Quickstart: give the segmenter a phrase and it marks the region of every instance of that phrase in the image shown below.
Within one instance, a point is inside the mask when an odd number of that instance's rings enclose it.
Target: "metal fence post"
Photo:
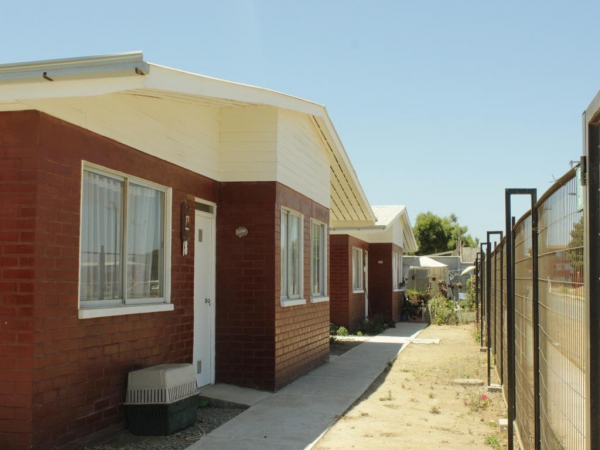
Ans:
[[[481,268],[480,272],[481,276],[481,280],[480,284],[481,290],[480,313],[480,346],[483,350],[484,346],[484,320],[487,320],[487,312],[485,307],[486,301],[485,302],[486,297],[485,293],[484,282],[487,283],[487,278],[485,269],[486,265],[486,256],[483,250],[483,246],[485,245],[487,250],[489,246],[489,242],[480,243],[480,254]]]
[[[537,189],[505,189],[505,216],[507,255],[507,325],[508,357],[508,450],[514,450],[514,425],[516,409],[516,389],[515,316],[515,268],[514,253],[515,249],[514,232],[514,223],[511,210],[511,195],[530,195],[531,199],[532,229],[532,263],[533,289],[532,293],[534,338],[534,395],[535,437],[536,435],[535,449],[540,450],[539,430],[540,426],[539,393],[539,326],[537,281],[537,266],[538,262],[537,247],[537,215],[535,207],[537,200]]]
[[[586,389],[589,393],[586,415],[586,427],[589,431],[588,449],[596,449],[600,448],[600,397],[600,385],[598,381],[600,377],[600,354],[599,350],[600,328],[600,307],[598,300],[600,293],[600,265],[598,256],[600,251],[600,158],[599,152],[600,144],[600,121],[597,114],[589,121],[584,113],[584,142],[587,160],[582,169],[584,182],[587,182],[585,210],[587,218],[587,230],[584,247],[587,251],[585,258],[586,266],[585,281],[588,286],[586,298],[587,306],[587,328],[589,335],[588,365],[589,369],[586,375]],[[590,112],[593,114],[600,110]]]
[[[480,273],[480,266],[479,253],[477,253],[475,261],[475,320],[477,323],[479,311],[479,295]]]

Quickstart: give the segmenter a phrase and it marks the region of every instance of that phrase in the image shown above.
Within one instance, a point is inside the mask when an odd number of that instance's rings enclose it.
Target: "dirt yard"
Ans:
[[[473,324],[456,326],[430,326],[419,334],[418,338],[440,338],[440,344],[410,344],[403,350],[395,361],[354,405],[326,434],[315,446],[314,450],[355,449],[386,449],[419,450],[440,448],[457,449],[506,449],[506,431],[501,432],[498,426],[498,418],[506,418],[506,410],[501,392],[489,393],[485,386],[469,386],[453,384],[454,379],[472,379],[487,380],[486,355],[479,351],[479,344],[475,342],[475,328]],[[492,383],[497,383],[494,370],[492,370]]]

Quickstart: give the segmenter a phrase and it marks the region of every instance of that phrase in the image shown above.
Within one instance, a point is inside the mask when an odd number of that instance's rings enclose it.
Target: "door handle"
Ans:
[[[210,307],[211,302],[210,298],[205,298],[205,304],[208,304]]]

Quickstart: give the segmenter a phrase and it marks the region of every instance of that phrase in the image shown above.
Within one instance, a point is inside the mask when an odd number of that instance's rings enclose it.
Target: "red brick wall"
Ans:
[[[216,382],[273,390],[275,385],[275,352],[274,348],[275,330],[275,220],[273,212],[276,200],[276,182],[263,182],[259,183],[221,183],[217,219],[217,248],[216,359]],[[245,225],[249,234],[241,239],[235,235],[235,228]]]
[[[217,288],[218,298],[216,310],[216,381],[275,391],[328,359],[329,306],[327,302],[312,304],[310,300],[310,222],[311,217],[328,224],[328,210],[284,186],[276,182],[242,183],[222,183],[220,187],[220,200],[217,217]],[[308,299],[307,304],[282,308],[280,302],[280,218],[282,205],[304,214],[304,293]],[[248,235],[242,239],[235,236],[234,230],[243,224],[248,230]]]
[[[348,235],[330,235],[330,265],[330,287],[329,291],[330,297],[330,319],[332,323],[349,328],[350,324],[350,311],[351,273],[349,269],[349,258]]]
[[[348,235],[331,235],[331,283],[332,283],[330,308],[331,312],[331,321],[337,325],[346,327],[353,333],[365,318],[365,296],[364,292],[360,292],[354,293],[352,286],[352,247],[362,248],[364,252],[369,250],[369,244],[363,241]]]
[[[36,181],[36,206],[29,209],[21,206],[20,213],[28,213],[33,219],[34,232],[26,237],[33,245],[2,243],[2,251],[20,246],[22,251],[34,252],[34,260],[19,259],[17,268],[14,259],[8,262],[17,273],[5,268],[6,260],[2,265],[2,276],[19,276],[9,284],[11,296],[2,295],[1,310],[18,301],[14,292],[26,292],[33,278],[33,298],[22,299],[23,306],[33,301],[33,352],[30,344],[11,345],[14,361],[27,360],[32,364],[32,400],[15,406],[11,420],[13,431],[21,429],[25,435],[32,429],[31,442],[34,448],[46,449],[61,445],[123,421],[123,406],[127,374],[130,370],[162,363],[191,362],[193,343],[193,251],[186,257],[180,256],[179,211],[181,200],[191,195],[217,202],[218,186],[215,182],[105,138],[38,112],[0,113],[0,127],[17,130],[17,139],[2,138],[3,155],[20,154],[22,158],[31,153],[27,166],[23,161],[13,169],[15,179]],[[171,297],[176,311],[80,320],[78,316],[78,279],[81,167],[82,159],[173,188],[173,227]],[[29,310],[18,308],[18,314],[10,323],[23,322],[19,334],[31,335]],[[26,152],[23,143],[33,136],[37,139]],[[18,403],[16,394],[11,394],[8,404]],[[27,415],[27,405],[32,409],[30,426]],[[27,381],[27,373],[17,375]],[[0,434],[0,445],[7,436]],[[17,372],[8,370],[5,377]],[[17,425],[17,414],[23,424]],[[16,365],[15,370],[25,369]]]
[[[328,209],[278,183],[277,188],[277,201],[275,211],[276,234],[275,273],[275,290],[276,294],[275,311],[275,325],[276,329],[275,344],[276,365],[275,370],[275,390],[279,389],[305,373],[326,362],[329,354],[329,302],[311,303],[311,296],[310,278],[311,270],[310,246],[311,238],[311,218],[326,224],[330,223]],[[286,207],[303,214],[304,223],[303,250],[304,273],[303,294],[307,304],[302,305],[282,307],[280,301],[281,282],[280,233],[281,207]]]
[[[369,245],[369,309],[371,317],[382,316],[387,322],[398,322],[400,319],[400,315],[403,298],[402,292],[393,290],[393,252],[403,253],[401,247],[391,243],[378,243]],[[380,260],[383,264],[378,264]]]
[[[390,243],[378,243],[374,244],[370,244],[369,261],[369,311],[370,317],[383,316],[387,321],[392,321],[392,299],[393,279],[392,244]]]
[[[37,158],[39,135],[36,129],[31,127],[31,122],[36,123],[38,115],[34,112],[25,112],[0,115],[0,448],[31,448],[31,424],[32,412],[31,399],[34,323],[33,315],[34,297],[34,242],[37,171],[39,163]]]

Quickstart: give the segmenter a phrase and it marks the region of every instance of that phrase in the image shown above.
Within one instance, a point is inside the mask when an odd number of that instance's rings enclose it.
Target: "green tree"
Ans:
[[[571,240],[567,245],[566,256],[570,264],[575,272],[583,273],[583,267],[584,263],[583,258],[584,236],[584,228],[583,215],[579,221],[573,224],[573,228],[570,232]]]
[[[458,217],[453,213],[446,217],[440,217],[429,211],[417,215],[413,230],[419,249],[418,254],[424,255],[444,252],[456,249],[461,242],[463,246],[477,247],[479,239],[475,239],[467,234],[468,226],[461,226],[458,221]]]

